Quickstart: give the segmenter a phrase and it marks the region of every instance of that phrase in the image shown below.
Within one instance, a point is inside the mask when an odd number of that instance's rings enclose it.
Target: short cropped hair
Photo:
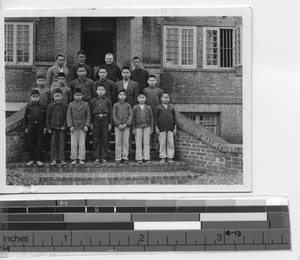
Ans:
[[[124,89],[120,89],[118,92],[118,94],[123,93],[126,95],[126,90]]]
[[[65,59],[64,55],[60,54],[57,54],[56,57],[56,61],[59,57],[63,57]]]
[[[40,95],[40,94],[39,90],[35,89],[34,88],[31,92],[31,96],[36,94],[39,95]]]
[[[64,72],[59,72],[58,75],[58,77],[64,77],[65,79],[66,76]]]
[[[75,88],[74,90],[74,94],[78,93],[82,93],[82,89],[80,88]]]
[[[122,68],[122,73],[123,71],[124,70],[126,69],[130,71],[130,67],[126,66]]]
[[[140,60],[142,59],[138,56],[134,56],[132,60],[138,59]]]
[[[46,79],[46,75],[42,74],[38,74],[37,77],[37,79]]]
[[[79,69],[82,68],[86,71],[86,68],[83,66],[79,66],[77,69],[77,73]]]
[[[59,88],[55,88],[52,93],[53,95],[57,93],[58,93],[62,94],[62,90]]]
[[[77,56],[81,55],[79,54],[85,55],[85,58],[87,56],[85,51],[84,50],[80,50],[79,52],[78,50]]]

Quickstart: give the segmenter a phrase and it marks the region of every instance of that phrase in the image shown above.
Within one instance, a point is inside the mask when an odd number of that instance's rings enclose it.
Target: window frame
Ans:
[[[197,26],[188,26],[168,25],[164,25],[163,28],[163,68],[167,68],[192,69],[197,69]],[[174,28],[179,30],[179,35],[178,50],[179,48],[178,55],[178,65],[170,64],[168,64],[166,59],[167,57],[167,51],[166,53],[167,47],[167,43],[166,45],[167,37],[167,29],[174,29]],[[181,64],[182,60],[182,29],[192,29],[193,31],[193,64],[191,65],[183,65]]]
[[[229,70],[234,68],[240,65],[242,65],[242,26],[235,26],[237,27],[203,27],[203,68],[206,69]],[[230,29],[233,31],[232,36],[232,47],[233,45],[232,54],[232,67],[221,67],[220,64],[221,60],[220,55],[220,30],[223,29]],[[207,45],[206,40],[207,30],[218,30],[218,56],[218,64],[216,65],[207,65],[207,59],[206,55],[207,55],[206,49]],[[239,27],[240,27],[240,48],[241,60],[240,64],[236,64],[235,61],[234,57],[235,53],[235,40],[234,42],[235,30]]]
[[[234,66],[238,66],[242,65],[243,61],[242,63],[242,42],[243,34],[242,27],[241,25],[236,27],[233,30],[233,62]],[[236,45],[235,36],[237,35],[236,30],[238,30],[239,28],[239,39],[240,45]],[[240,59],[239,57],[240,62],[236,62],[236,61],[235,57],[237,53],[240,53]],[[236,48],[239,47],[240,49],[240,51],[237,51]]]
[[[33,22],[5,22],[4,25],[13,25],[13,33],[14,31],[13,40],[13,61],[11,62],[5,61],[5,53],[4,56],[5,65],[20,66],[29,66],[33,65]],[[19,25],[23,25],[21,26],[28,25],[29,25],[29,61],[27,62],[17,62],[17,26]],[[4,36],[4,45],[5,43],[5,34]],[[4,35],[5,33],[5,27],[4,29]],[[5,50],[5,45],[4,47],[4,52]]]

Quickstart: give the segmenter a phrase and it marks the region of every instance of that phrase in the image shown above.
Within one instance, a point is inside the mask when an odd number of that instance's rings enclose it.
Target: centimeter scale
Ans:
[[[111,251],[115,252],[130,251],[226,251],[257,250],[291,250],[289,215],[287,201],[283,199],[272,199],[265,199],[177,200],[56,200],[0,201],[0,251],[17,252],[60,252]]]

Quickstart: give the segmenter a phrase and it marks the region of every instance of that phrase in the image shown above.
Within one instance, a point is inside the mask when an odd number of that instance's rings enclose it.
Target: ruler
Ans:
[[[66,200],[0,201],[0,251],[13,252],[83,252],[100,251],[104,252],[149,251],[232,251],[255,250],[291,250],[289,213],[287,201],[279,199],[255,199],[251,200],[239,199],[214,199],[210,200]]]

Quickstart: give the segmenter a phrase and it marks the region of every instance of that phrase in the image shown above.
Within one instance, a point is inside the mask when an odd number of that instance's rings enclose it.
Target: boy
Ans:
[[[113,105],[113,119],[115,127],[115,142],[116,140],[115,149],[115,159],[117,164],[121,163],[122,159],[125,164],[128,164],[129,144],[130,128],[132,120],[132,109],[129,103],[125,103],[126,96],[125,89],[119,91],[119,96],[118,94],[119,102]]]
[[[40,95],[40,97],[39,102],[45,106],[47,106],[51,103],[51,99],[52,97],[50,89],[46,86],[45,87],[46,80],[46,76],[42,74],[41,74],[37,76],[37,86],[35,89],[39,91]]]
[[[85,155],[86,152],[85,145],[86,134],[90,125],[90,110],[89,106],[87,102],[82,101],[82,91],[79,87],[74,90],[74,101],[69,104],[67,114],[67,125],[70,130],[71,134],[71,160],[72,160],[71,164],[74,165],[77,163],[77,159],[79,160],[79,164],[84,165]]]
[[[121,89],[125,89],[126,93],[126,100],[124,100],[132,106],[130,107],[132,107],[137,104],[137,99],[139,92],[139,87],[138,83],[132,80],[130,80],[130,75],[131,75],[129,67],[123,67],[122,72],[122,74],[123,80],[117,82],[116,85],[119,92]]]
[[[99,69],[98,74],[99,76],[99,80],[95,82],[95,89],[97,89],[98,85],[103,85],[105,88],[106,92],[105,96],[111,99],[112,105],[113,105],[117,102],[117,98],[118,94],[117,88],[114,82],[108,79],[107,78],[107,72],[106,67],[101,66]]]
[[[145,104],[146,99],[145,94],[141,93],[138,97],[138,104],[133,107],[133,115],[132,124],[133,134],[135,135],[136,149],[136,153],[135,158],[139,164],[143,164],[143,159],[145,163],[151,163],[150,158],[150,149],[149,144],[150,140],[150,136],[153,131],[153,119],[152,110],[150,106]]]
[[[68,105],[72,98],[72,96],[71,89],[67,86],[66,82],[65,75],[63,72],[59,72],[57,76],[57,82],[52,83],[51,88],[52,95],[54,94],[54,90],[56,89],[60,89],[62,93],[62,103]]]
[[[93,80],[90,79],[86,77],[87,73],[86,68],[84,67],[78,67],[77,72],[77,74],[78,78],[72,81],[70,85],[70,87],[73,93],[75,88],[81,88],[83,97],[82,100],[87,103],[90,104],[92,99],[95,97],[97,97],[97,94],[95,89]]]
[[[24,121],[23,119],[25,131],[28,135],[29,153],[29,162],[25,165],[32,166],[36,160],[36,162],[39,167],[43,165],[41,161],[42,157],[42,146],[41,144],[42,134],[46,132],[45,124],[46,114],[46,107],[39,102],[40,95],[38,90],[34,89],[31,93],[31,99],[29,105],[28,103],[25,110]]]
[[[130,78],[134,81],[138,82],[139,86],[139,91],[142,92],[148,85],[149,72],[147,70],[143,69],[142,68],[141,58],[137,56],[135,56],[132,61],[135,68],[131,73],[131,77]]]
[[[108,144],[107,140],[108,136],[108,132],[111,130],[112,120],[112,106],[111,102],[109,98],[105,97],[105,90],[104,86],[99,85],[97,88],[98,97],[94,98],[91,102],[91,111],[92,119],[91,130],[94,131],[93,138],[93,153],[95,160],[94,164],[99,164],[100,160],[104,164],[106,164],[108,155]]]
[[[51,161],[50,165],[52,166],[56,165],[57,161],[60,161],[61,165],[66,165],[65,158],[65,140],[66,120],[66,116],[68,105],[62,102],[62,90],[59,88],[55,88],[53,94],[54,102],[49,105],[47,110],[47,114],[46,123],[48,132],[51,133]]]
[[[86,52],[83,50],[79,50],[77,54],[77,64],[74,65],[71,69],[71,81],[75,80],[77,77],[77,71],[79,67],[85,67],[85,68],[87,72],[87,77],[91,79],[92,79],[92,71],[90,66],[89,66],[85,63],[86,59]]]
[[[173,106],[169,104],[169,94],[165,93],[161,97],[162,104],[157,106],[156,120],[157,124],[156,127],[156,131],[158,136],[160,147],[159,152],[159,156],[161,159],[160,163],[165,163],[167,160],[169,163],[173,163],[174,151],[174,136],[177,130],[177,124],[175,110]]]
[[[63,55],[59,54],[56,57],[56,63],[54,66],[50,67],[47,73],[46,81],[46,85],[50,88],[52,84],[52,83],[57,81],[58,73],[62,72],[63,74],[64,72],[67,83],[69,83],[69,71],[67,67],[65,65],[65,58]]]
[[[149,87],[145,88],[143,92],[145,93],[146,99],[146,104],[150,105],[152,109],[154,119],[155,117],[156,119],[156,109],[158,104],[159,106],[163,92],[164,91],[156,86],[157,82],[155,77],[154,75],[150,75],[148,81]],[[153,150],[157,150],[158,148],[158,139],[157,135],[155,131],[153,131],[150,140],[151,149]]]

